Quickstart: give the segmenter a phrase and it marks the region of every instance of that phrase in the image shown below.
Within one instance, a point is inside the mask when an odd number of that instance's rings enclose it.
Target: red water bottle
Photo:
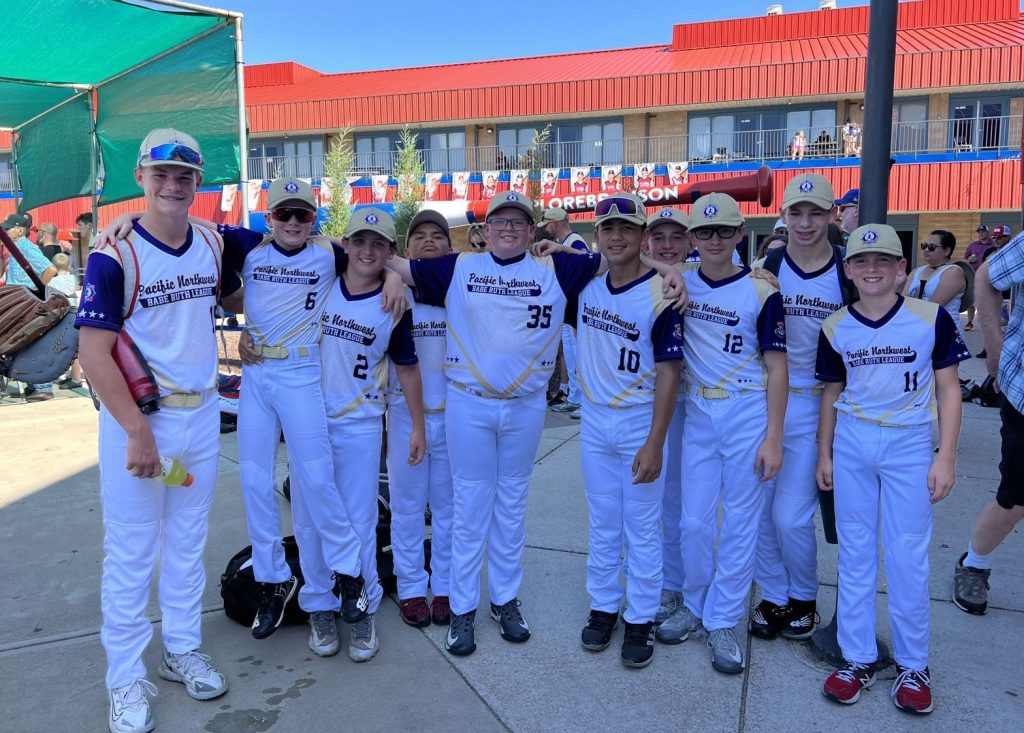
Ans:
[[[138,347],[125,330],[118,332],[112,352],[113,359],[122,373],[132,397],[143,414],[151,414],[159,411],[159,391],[155,377],[148,363]]]

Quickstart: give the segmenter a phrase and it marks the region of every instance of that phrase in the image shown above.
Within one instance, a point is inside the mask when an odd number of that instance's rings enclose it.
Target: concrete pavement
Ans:
[[[998,475],[998,411],[965,405],[956,489],[936,510],[931,557],[933,715],[919,720],[899,712],[890,703],[891,667],[854,707],[835,706],[820,695],[820,685],[831,669],[814,658],[808,644],[741,638],[746,647],[747,671],[732,678],[715,673],[702,640],[657,647],[654,663],[644,670],[625,669],[617,659],[622,630],[606,653],[582,651],[578,637],[589,607],[584,585],[587,522],[579,461],[579,422],[551,414],[538,453],[528,508],[523,608],[534,635],[526,645],[505,644],[486,614],[486,580],[475,655],[459,660],[443,652],[443,629],[414,630],[399,622],[396,600],[386,598],[377,619],[383,648],[375,660],[356,666],[343,653],[332,659],[318,659],[306,647],[307,627],[286,627],[261,643],[221,613],[218,578],[230,556],[247,543],[238,476],[236,433],[223,436],[221,468],[208,545],[203,648],[229,678],[233,688],[221,699],[200,704],[187,698],[181,686],[157,678],[159,623],[155,598],[148,611],[157,628],[145,659],[160,693],[152,702],[158,730],[189,730],[228,733],[305,731],[354,727],[359,730],[608,731],[670,728],[691,731],[832,730],[1019,730],[1024,710],[1024,688],[1017,665],[1024,649],[1024,570],[1021,532],[1014,532],[995,555],[989,614],[969,617],[950,603],[952,565],[965,548],[976,512],[994,496]],[[99,641],[99,587],[102,535],[95,450],[97,417],[89,401],[61,391],[60,399],[34,404],[0,401],[0,422],[6,439],[0,464],[0,529],[4,566],[0,603],[0,709],[5,710],[2,731],[105,730],[104,656]],[[823,545],[820,554],[822,586],[819,601],[826,622],[835,604],[836,548]],[[889,640],[884,574],[876,597],[880,636]],[[982,377],[984,363],[974,359],[964,370]],[[969,333],[969,346],[978,351],[978,335]]]

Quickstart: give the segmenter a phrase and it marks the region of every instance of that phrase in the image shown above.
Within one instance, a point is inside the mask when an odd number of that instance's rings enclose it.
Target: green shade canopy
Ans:
[[[140,195],[132,177],[139,144],[148,131],[157,127],[177,127],[197,137],[207,161],[203,184],[226,184],[240,181],[239,108],[234,14],[193,6],[186,9],[140,0],[3,0],[12,42],[0,61],[0,127],[14,132],[15,169],[24,195],[19,210],[93,192],[93,166],[101,173],[104,204]]]

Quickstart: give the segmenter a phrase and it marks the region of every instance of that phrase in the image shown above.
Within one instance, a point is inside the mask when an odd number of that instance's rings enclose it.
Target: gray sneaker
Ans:
[[[735,630],[732,628],[714,629],[709,632],[708,646],[712,651],[712,665],[714,669],[724,674],[738,674],[742,672],[744,665],[742,654],[738,642]]]
[[[954,586],[953,601],[956,606],[967,613],[978,615],[984,615],[987,610],[987,599],[991,569],[978,569],[963,564],[968,553],[964,553],[956,564],[954,571]]]
[[[659,642],[671,645],[679,644],[687,640],[690,634],[698,631],[701,627],[702,621],[693,614],[684,604],[673,614],[658,626],[655,635]]]
[[[328,657],[337,654],[340,648],[339,636],[333,611],[316,611],[311,613],[309,618],[310,632],[308,643],[310,649],[319,656]]]
[[[368,614],[363,620],[351,625],[350,638],[348,653],[351,659],[356,662],[363,662],[368,661],[376,655],[381,647],[375,626],[375,619],[373,614]]]
[[[188,696],[196,700],[209,700],[219,697],[228,691],[229,685],[224,676],[210,664],[210,657],[195,650],[180,654],[173,654],[165,650],[162,662],[158,670],[159,676],[165,680],[182,683],[185,687]]]
[[[660,603],[655,618],[655,623],[660,624],[664,622],[683,606],[682,592],[663,589],[660,595]]]
[[[562,413],[570,413],[580,408],[582,403],[572,402],[567,399],[566,401],[551,407],[552,411]]]

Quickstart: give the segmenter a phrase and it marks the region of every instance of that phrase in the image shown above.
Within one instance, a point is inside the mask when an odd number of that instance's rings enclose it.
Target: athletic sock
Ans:
[[[969,543],[966,557],[963,561],[963,565],[969,567],[984,570],[991,568],[991,553],[987,555],[977,554],[973,548],[973,544]]]

